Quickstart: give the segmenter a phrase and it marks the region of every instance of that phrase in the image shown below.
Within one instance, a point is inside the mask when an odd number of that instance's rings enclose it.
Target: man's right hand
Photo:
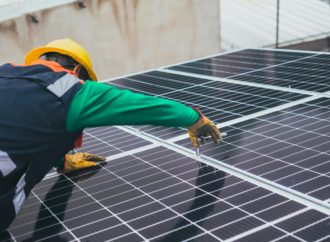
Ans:
[[[206,137],[211,136],[214,142],[214,143],[219,144],[222,140],[222,138],[219,130],[213,122],[203,115],[199,109],[195,109],[199,114],[200,115],[200,119],[194,124],[192,126],[188,127],[188,132],[192,143],[195,148],[199,148],[200,145],[199,138],[203,138]]]

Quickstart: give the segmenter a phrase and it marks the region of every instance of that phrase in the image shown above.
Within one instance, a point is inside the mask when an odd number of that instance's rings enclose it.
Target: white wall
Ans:
[[[46,43],[54,39],[69,37],[81,43],[89,52],[99,79],[104,79],[175,63],[220,52],[219,0],[84,0],[86,8],[79,8],[77,3],[68,4],[40,11],[33,13],[39,23],[34,23],[28,15],[23,16],[0,23],[0,63],[9,62],[22,62],[26,52],[32,48]]]

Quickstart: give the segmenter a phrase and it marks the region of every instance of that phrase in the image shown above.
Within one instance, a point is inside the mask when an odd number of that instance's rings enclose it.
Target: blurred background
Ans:
[[[0,64],[8,62],[22,63],[26,52],[33,48],[47,43],[52,40],[60,38],[71,38],[83,45],[89,52],[96,72],[100,80],[119,76],[202,57],[214,54],[248,47],[263,48],[279,48],[320,51],[330,51],[330,0],[178,0],[46,0],[0,0]]]

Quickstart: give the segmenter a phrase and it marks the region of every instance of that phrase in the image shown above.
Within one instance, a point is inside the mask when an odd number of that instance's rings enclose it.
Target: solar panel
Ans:
[[[89,150],[93,150],[95,154],[103,156],[108,156],[117,154],[126,151],[146,146],[152,143],[148,141],[126,132],[115,127],[99,127],[97,128],[93,128],[87,129],[84,133],[84,146],[78,151],[84,152],[88,152]]]
[[[221,147],[215,147],[211,144],[206,144],[203,148],[202,153],[208,156],[269,180],[324,201],[330,198],[330,178],[329,174],[330,170],[330,98],[322,98],[314,101],[299,105],[240,123],[232,126],[226,127],[225,130],[230,136],[226,139]],[[190,140],[178,141],[178,144],[190,147]]]
[[[223,77],[230,77],[244,73],[247,73],[266,68],[272,66],[279,65],[293,61],[302,60],[306,58],[309,58],[317,54],[306,53],[290,52],[280,52],[272,50],[265,50],[249,49],[226,54],[225,56],[221,55],[210,58],[194,61],[170,67],[169,69],[184,72],[206,75],[210,76]]]
[[[294,62],[279,66],[271,67],[260,71],[256,71],[251,73],[235,77],[235,79],[279,86],[288,87],[305,90],[321,92],[330,91],[330,76],[329,78],[330,71],[326,69],[329,64],[329,59],[327,55],[320,54],[316,56],[304,59],[297,62]],[[324,65],[325,69],[319,68]]]
[[[228,135],[219,147],[209,142],[201,146],[201,157],[196,156],[184,129],[149,126],[91,128],[85,131],[85,146],[80,150],[106,156],[110,161],[101,166],[63,176],[52,173],[35,187],[24,208],[7,232],[0,233],[0,238],[4,241],[42,240],[59,241],[225,241],[325,241],[330,239],[330,104],[328,73],[330,65],[330,55],[313,52],[302,52],[271,50],[248,49],[188,62],[106,82],[117,87],[176,100],[191,106],[198,106]]]
[[[187,63],[169,68],[169,69],[178,71],[218,77],[229,77],[232,79],[277,86],[294,88],[304,90],[321,92],[330,91],[330,76],[329,78],[330,71],[327,69],[330,64],[328,55],[315,53],[280,52],[269,50],[249,50],[231,53],[225,56],[219,56]]]
[[[193,159],[177,153],[163,147],[159,147],[130,156],[114,160],[100,169],[68,176],[61,176],[49,179],[41,183],[34,189],[33,194],[24,210],[11,227],[11,232],[17,240],[29,239],[36,240],[44,238],[51,240],[61,238],[99,241],[106,239],[123,239],[134,238],[138,240],[155,239],[182,240],[194,237],[200,238],[227,239],[240,236],[245,237],[244,233],[252,229],[263,231],[271,223],[283,223],[288,219],[304,213],[314,213],[319,216],[313,219],[321,223],[326,218],[325,214],[309,209],[305,206],[273,192],[207,165],[199,164]],[[280,231],[279,236],[290,235],[286,228],[282,228],[272,225],[276,231]],[[299,231],[302,226],[297,225],[294,231]]]

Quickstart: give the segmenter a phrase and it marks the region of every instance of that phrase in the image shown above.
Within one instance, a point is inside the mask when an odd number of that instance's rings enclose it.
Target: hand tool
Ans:
[[[199,147],[195,149],[196,153],[196,156],[199,157],[200,157],[200,148]],[[201,138],[201,142],[199,143],[204,143],[204,140],[210,138],[210,136],[203,138]],[[227,134],[228,133],[224,132],[220,134],[222,138],[227,136]]]

